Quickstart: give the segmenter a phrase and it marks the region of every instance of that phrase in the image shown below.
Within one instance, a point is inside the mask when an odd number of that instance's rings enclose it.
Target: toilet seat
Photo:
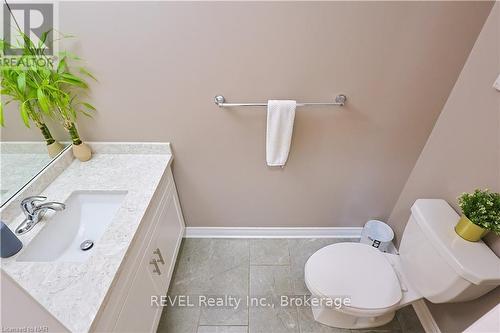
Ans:
[[[310,257],[305,266],[305,283],[313,295],[321,297],[344,297],[350,299],[350,305],[343,306],[339,311],[352,314],[378,315],[389,310],[400,302],[402,295],[399,280],[390,263],[380,251],[368,245],[359,243],[337,243],[320,249]]]

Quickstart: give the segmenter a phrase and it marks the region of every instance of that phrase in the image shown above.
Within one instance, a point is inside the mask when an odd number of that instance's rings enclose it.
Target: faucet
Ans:
[[[47,198],[43,196],[31,196],[22,200],[21,205],[21,209],[26,217],[22,223],[16,228],[16,234],[24,234],[31,230],[41,219],[47,210],[57,211],[61,211],[66,208],[65,204],[58,202],[53,202],[39,203],[46,200]]]

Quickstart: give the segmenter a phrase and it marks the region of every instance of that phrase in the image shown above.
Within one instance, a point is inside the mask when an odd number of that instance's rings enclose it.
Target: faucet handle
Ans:
[[[34,209],[36,206],[36,202],[40,202],[44,201],[48,198],[44,196],[31,196],[22,200],[21,205],[22,212],[26,214],[24,215],[29,215],[34,213]]]

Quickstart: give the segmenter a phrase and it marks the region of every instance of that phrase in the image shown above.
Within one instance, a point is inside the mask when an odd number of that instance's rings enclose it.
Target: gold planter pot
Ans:
[[[82,143],[78,145],[72,145],[72,148],[74,157],[83,162],[90,160],[92,156],[92,153],[90,148],[87,144],[83,143]]]
[[[49,157],[53,158],[57,156],[64,148],[59,142],[56,141],[49,145],[47,145],[47,148],[49,156]]]
[[[455,228],[456,233],[465,240],[474,242],[478,241],[487,234],[489,230],[483,228],[471,222],[466,216],[462,215]]]

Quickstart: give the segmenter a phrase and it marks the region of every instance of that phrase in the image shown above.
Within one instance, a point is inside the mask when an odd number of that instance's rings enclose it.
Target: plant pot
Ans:
[[[74,157],[83,162],[90,160],[92,156],[92,153],[90,148],[87,144],[83,143],[78,144],[80,145],[73,145],[72,148],[73,153]]]
[[[56,157],[63,149],[64,148],[59,142],[55,141],[54,142],[48,145],[47,146],[48,155],[52,158]]]
[[[478,241],[490,231],[475,224],[469,220],[466,216],[462,215],[460,219],[455,227],[455,231],[459,236],[468,241],[474,242]]]

